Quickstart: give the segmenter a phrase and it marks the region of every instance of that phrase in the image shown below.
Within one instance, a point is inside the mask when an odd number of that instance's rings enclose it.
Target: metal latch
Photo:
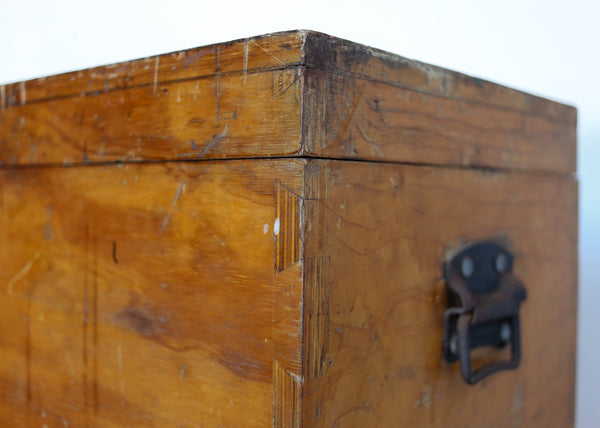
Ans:
[[[518,368],[521,358],[519,313],[520,303],[526,299],[526,290],[522,283],[516,279],[512,272],[513,256],[503,245],[489,241],[477,241],[466,246],[445,263],[444,270],[448,293],[448,308],[445,312],[445,328],[443,342],[443,358],[450,363],[460,361],[462,377],[469,384],[475,384],[486,377],[498,371]],[[502,348],[511,344],[511,360],[500,360],[473,370],[471,360],[471,350],[483,346],[491,346]]]

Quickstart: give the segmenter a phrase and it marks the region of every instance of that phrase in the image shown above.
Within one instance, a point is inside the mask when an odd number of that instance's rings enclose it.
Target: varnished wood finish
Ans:
[[[575,133],[576,113],[573,108],[484,81],[313,32],[299,31],[243,40],[46,78],[0,86],[0,161],[4,164],[59,164],[135,160],[304,156],[379,160],[427,164],[476,166],[569,173],[575,171]]]
[[[567,427],[573,424],[576,315],[577,192],[574,181],[543,175],[495,173],[357,162],[315,161],[328,179],[328,199],[307,202],[307,231],[305,253],[305,351],[311,356],[304,368],[303,422],[310,427],[453,427],[466,426],[481,427]],[[523,362],[517,371],[499,373],[475,386],[465,385],[457,365],[446,365],[440,357],[446,294],[441,268],[448,253],[462,242],[486,238],[506,239],[516,255],[515,274],[526,284],[529,297],[521,309]],[[509,358],[506,352],[492,352],[487,358]],[[314,259],[324,260],[316,270]],[[328,320],[319,320],[327,312]]]
[[[309,70],[306,74],[305,112],[308,117],[304,119],[304,154],[319,157],[396,161],[423,164],[478,166],[508,169],[569,172],[575,169],[575,115],[569,115],[569,120],[524,113],[478,101],[467,101],[450,96],[409,89],[371,80],[355,79],[333,73]]]
[[[296,68],[243,75],[214,76],[193,81],[180,81],[83,96],[53,99],[42,102],[7,108],[0,120],[0,143],[4,149],[0,157],[1,162],[8,164],[71,164],[96,162],[215,158],[280,155],[292,155],[297,152],[300,138],[300,85]],[[281,78],[285,86],[277,86]]]
[[[175,82],[240,72],[244,75],[266,70],[277,69],[301,64],[302,46],[305,39],[304,32],[287,32],[217,44],[177,52],[52,76],[6,85],[3,98],[4,107],[41,102],[51,99],[83,96],[148,86],[159,89],[158,85]]]
[[[447,97],[466,102],[474,102],[515,111],[528,115],[540,116],[558,120],[570,122],[575,118],[576,110],[572,107],[568,106],[497,84],[439,67],[404,58],[394,54],[319,33],[310,32],[306,35],[304,62],[309,68],[329,71],[334,73],[387,84],[412,90],[426,94]]]
[[[313,32],[297,31],[237,41],[0,87],[0,291],[0,425],[32,427],[432,427],[570,427],[573,422],[577,257],[577,186],[574,178],[576,113],[573,108],[484,81]],[[517,371],[500,373],[473,387],[464,384],[457,366],[442,363],[441,344],[446,296],[441,271],[445,258],[464,242],[483,238],[501,239],[515,251],[515,274],[525,283],[529,296],[521,311],[523,362]],[[507,357],[507,350],[477,350],[476,362]]]
[[[9,426],[126,427],[271,426],[273,385],[284,389],[301,375],[301,271],[298,265],[274,273],[273,252],[275,238],[288,239],[288,219],[293,219],[282,206],[279,233],[274,235],[276,205],[275,180],[301,196],[303,160],[251,162],[242,161],[6,170],[0,172],[2,226],[1,239],[0,301],[2,306],[0,344],[0,425]]]

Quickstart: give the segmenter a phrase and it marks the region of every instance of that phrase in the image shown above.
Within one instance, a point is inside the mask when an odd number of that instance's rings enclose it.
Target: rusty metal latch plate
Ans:
[[[469,384],[475,384],[484,378],[498,371],[518,368],[521,357],[519,311],[521,303],[526,299],[526,288],[513,274],[513,256],[509,250],[500,244],[490,241],[478,241],[467,245],[444,264],[444,272],[448,293],[448,308],[445,313],[445,328],[443,342],[443,359],[451,364],[459,360],[463,379]],[[471,350],[483,346],[492,346],[502,348],[511,345],[511,360],[500,360],[473,370],[471,360]]]

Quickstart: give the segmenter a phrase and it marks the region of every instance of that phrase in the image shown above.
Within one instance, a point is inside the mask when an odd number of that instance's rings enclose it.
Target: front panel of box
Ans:
[[[298,216],[292,202],[301,192],[302,160],[250,162],[246,161],[23,169],[6,169],[1,172],[1,262],[0,383],[1,387],[0,426],[175,426],[271,426],[274,366],[279,377],[300,372],[301,277],[293,246],[276,245]],[[281,246],[281,264],[274,264],[274,252]]]

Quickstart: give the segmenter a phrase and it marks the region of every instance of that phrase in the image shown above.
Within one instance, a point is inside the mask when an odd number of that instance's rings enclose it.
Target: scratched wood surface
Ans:
[[[0,145],[6,149],[0,157],[0,161],[7,164],[70,164],[97,162],[261,156],[292,154],[297,153],[300,136],[300,87],[297,68],[245,75],[236,75],[144,86],[94,95],[51,99],[44,102],[21,105],[8,108],[0,115]]]
[[[302,413],[305,427],[569,427],[573,425],[577,285],[577,185],[573,180],[559,176],[490,172],[370,163],[316,160],[308,167],[312,187],[318,187],[320,197],[306,201],[304,341],[305,345]],[[514,271],[527,287],[528,297],[521,309],[523,361],[517,371],[501,372],[474,386],[464,384],[458,366],[442,363],[441,350],[446,293],[441,271],[447,252],[466,240],[497,238],[509,241],[516,257]],[[478,358],[507,358],[506,352],[493,352]]]
[[[60,168],[5,169],[0,172],[1,209],[0,292],[0,426],[31,427],[263,427],[272,425],[272,396],[299,389],[296,379],[301,373],[301,274],[296,241],[286,234],[296,226],[287,223],[299,217],[292,202],[302,194],[303,160],[240,162],[239,161]],[[274,250],[279,244],[284,262],[279,266],[274,263]]]
[[[560,119],[525,113],[476,101],[465,101],[448,96],[429,93],[369,80],[350,78],[332,73],[310,70],[305,75],[305,109],[303,154],[319,157],[397,161],[424,164],[476,166],[523,170],[569,172],[574,171],[576,162],[575,139],[575,114]]]
[[[566,427],[572,425],[576,302],[577,189],[571,173],[575,170],[576,111],[571,107],[443,69],[314,32],[296,31],[246,39],[0,87],[0,285],[0,426],[260,427]],[[528,287],[529,297],[522,309],[523,361],[520,370],[495,376],[474,387],[466,387],[455,367],[440,362],[445,292],[440,270],[448,250],[466,240],[492,237],[508,239],[516,254],[515,272]]]
[[[210,158],[214,159],[283,156],[308,156],[391,161],[428,164],[476,166],[569,173],[575,171],[575,109],[499,85],[314,32],[296,31],[257,37],[24,82],[0,86],[0,162],[4,164],[71,164],[95,162]]]

